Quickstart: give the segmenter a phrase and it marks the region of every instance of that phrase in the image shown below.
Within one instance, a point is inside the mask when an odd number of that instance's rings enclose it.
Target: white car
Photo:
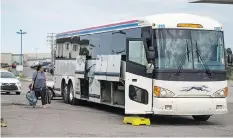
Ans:
[[[1,90],[0,88],[1,93],[4,92],[6,92],[8,94],[12,92],[17,93],[15,94],[20,95],[21,93],[21,83],[18,77],[17,77],[12,73],[8,71],[4,70],[0,70],[0,78],[1,76],[0,80]]]
[[[46,81],[48,90],[50,91],[52,95],[51,94],[51,99],[54,99],[56,97],[61,97],[61,95],[57,94],[56,92],[55,94],[54,87],[54,81]]]

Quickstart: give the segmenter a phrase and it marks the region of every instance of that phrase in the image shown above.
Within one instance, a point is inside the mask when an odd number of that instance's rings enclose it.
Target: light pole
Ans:
[[[23,32],[20,28],[20,32],[18,32],[16,33],[21,35],[21,65],[23,65],[23,60],[22,47],[22,35],[27,33],[25,32]]]

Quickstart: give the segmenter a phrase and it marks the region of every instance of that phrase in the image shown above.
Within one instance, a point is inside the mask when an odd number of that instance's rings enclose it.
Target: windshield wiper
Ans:
[[[186,39],[186,52],[183,56],[180,64],[178,67],[178,69],[176,73],[176,75],[179,75],[181,71],[181,69],[182,69],[186,59],[187,56],[188,58],[188,63],[189,61],[189,57],[190,51],[188,47],[188,43]]]
[[[202,66],[205,68],[206,72],[208,75],[209,77],[211,74],[211,73],[208,67],[208,66],[205,61],[202,57],[200,53],[200,51],[197,44],[197,40],[195,40],[196,44],[196,52],[198,60],[199,63],[199,57],[201,60]]]

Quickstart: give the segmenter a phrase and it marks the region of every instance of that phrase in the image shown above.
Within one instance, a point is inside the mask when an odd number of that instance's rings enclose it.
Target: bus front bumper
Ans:
[[[154,102],[153,106],[153,110],[154,114],[163,115],[209,115],[220,114],[224,114],[228,113],[227,106],[227,102],[226,98],[154,98],[153,101]]]

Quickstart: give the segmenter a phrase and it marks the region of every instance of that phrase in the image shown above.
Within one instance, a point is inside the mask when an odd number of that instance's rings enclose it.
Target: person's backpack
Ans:
[[[28,98],[29,103],[31,106],[35,106],[37,102],[37,97],[36,99],[35,92],[33,91],[28,91],[26,95],[27,100]]]

